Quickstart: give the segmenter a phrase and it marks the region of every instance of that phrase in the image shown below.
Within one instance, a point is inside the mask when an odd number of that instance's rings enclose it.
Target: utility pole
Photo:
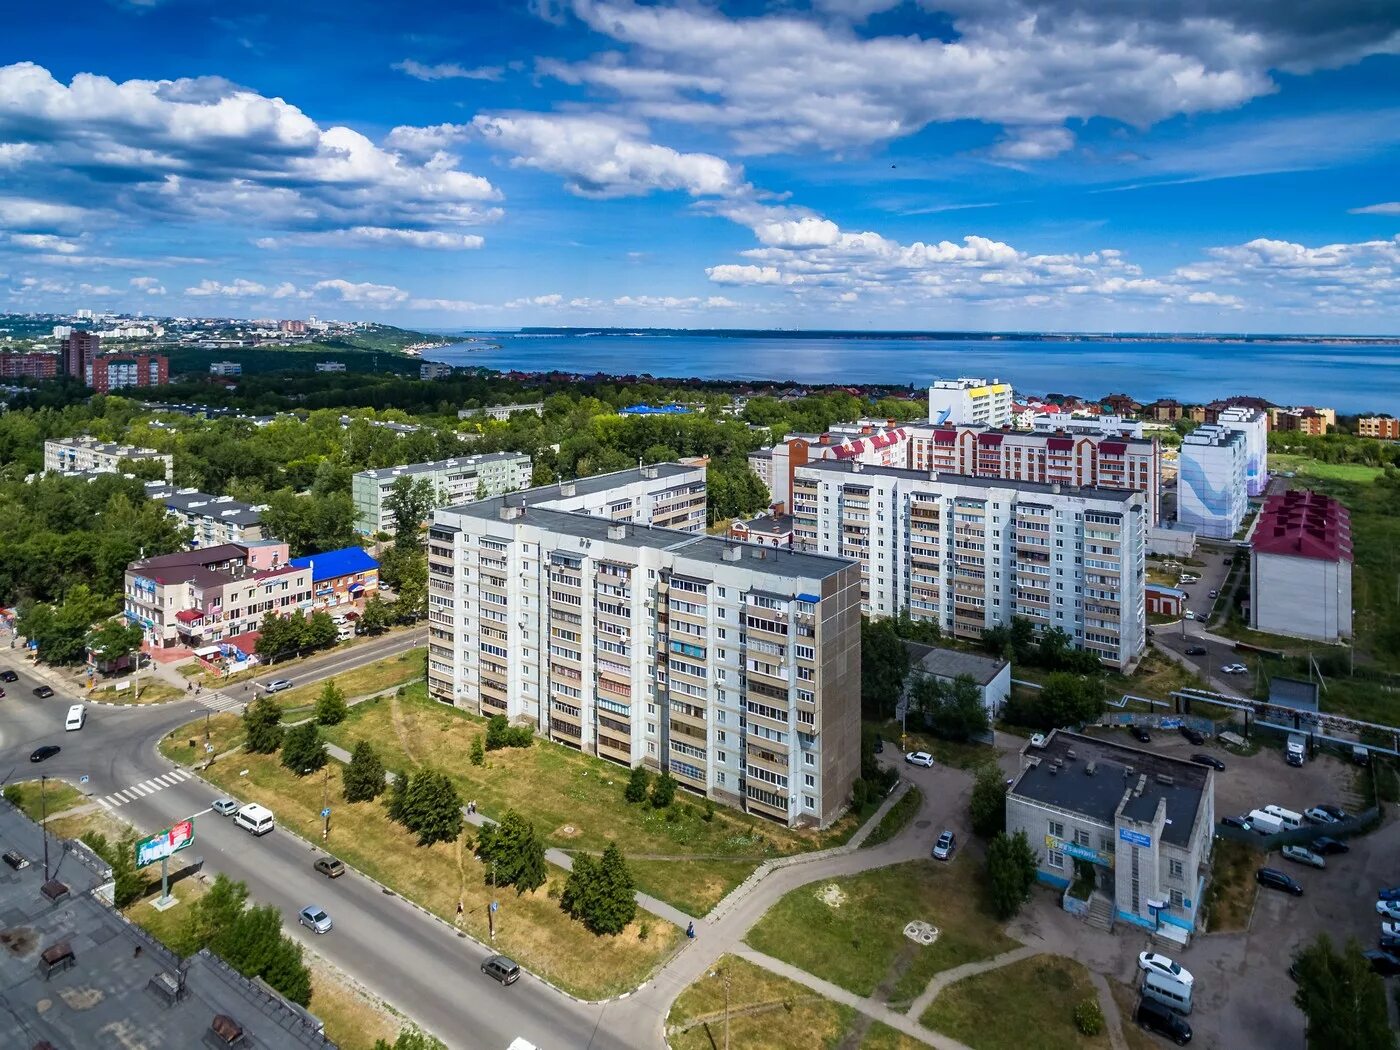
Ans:
[[[44,880],[46,885],[50,880],[50,875],[48,841],[48,834],[46,824],[46,775],[41,775],[41,832],[43,837],[44,865]]]
[[[490,940],[494,941],[495,932],[494,923],[494,916],[497,908],[497,904],[494,891],[496,887],[496,861],[492,860],[491,871],[492,898],[488,905],[488,923]]]
[[[323,842],[328,841],[330,818],[330,810],[328,798],[330,768],[328,763],[325,767],[325,773],[323,777],[323,804],[322,808],[323,820]]]
[[[724,1026],[724,1050],[730,1050],[730,998],[731,978],[730,967],[726,965],[721,970],[724,987],[725,1003]]]

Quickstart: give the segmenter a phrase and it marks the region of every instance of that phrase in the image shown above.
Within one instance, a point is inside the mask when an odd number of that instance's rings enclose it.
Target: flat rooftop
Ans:
[[[514,452],[497,452],[461,456],[438,461],[425,462],[373,469],[357,472],[357,476],[363,476],[378,480],[391,480],[399,477],[427,473],[435,473],[456,468],[476,466],[483,464],[517,460],[530,458],[524,453]]]
[[[247,980],[206,951],[182,960],[102,901],[94,892],[110,880],[106,867],[82,845],[48,837],[51,877],[67,891],[52,898],[44,894],[43,831],[9,803],[0,802],[0,850],[17,852],[30,863],[15,871],[5,864],[0,881],[0,1005],[7,1017],[0,1029],[0,1046],[30,1048],[46,1043],[58,1048],[121,1047],[180,1050],[202,1046],[216,1016],[224,1015],[242,1029],[250,1046],[280,1050],[334,1050],[313,1017],[260,984]],[[49,967],[44,954],[62,955],[66,944],[72,959]]]
[[[1009,489],[1028,494],[1072,496],[1122,503],[1127,503],[1146,496],[1137,490],[1044,483],[938,472],[856,463],[849,461],[819,460],[799,466],[798,471],[816,470],[825,472],[849,474],[855,476],[868,475],[926,481],[951,485],[969,489]]]
[[[1008,664],[1006,660],[950,649],[940,648],[906,640],[903,644],[911,656],[911,666],[940,678],[953,679],[963,675],[970,676],[979,686],[985,686],[992,682]]]
[[[1123,815],[1138,821],[1151,821],[1160,799],[1165,801],[1167,822],[1163,835],[1164,841],[1183,848],[1189,844],[1203,795],[1210,780],[1210,770],[1204,766],[1095,737],[1056,729],[1043,749],[1027,746],[1022,752],[1023,770],[1009,791],[1009,798],[1017,797],[1077,813],[1111,827],[1122,799],[1145,776],[1142,793],[1128,802]],[[1095,766],[1092,776],[1085,772],[1091,761]],[[1039,758],[1037,766],[1026,765],[1031,758]],[[1054,772],[1056,758],[1064,764]]]

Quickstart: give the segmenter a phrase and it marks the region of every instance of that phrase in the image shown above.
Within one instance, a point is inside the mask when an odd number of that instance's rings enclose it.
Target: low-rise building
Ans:
[[[1352,541],[1348,509],[1335,500],[1314,491],[1294,490],[1269,498],[1261,512],[1252,537],[1250,589],[1250,623],[1257,630],[1286,636],[1335,641],[1352,636]]]
[[[458,411],[458,419],[466,419],[484,417],[499,421],[504,420],[519,412],[530,412],[538,416],[542,415],[543,409],[543,401],[534,403],[504,404],[474,408],[463,408]]]
[[[414,483],[427,482],[434,492],[433,509],[498,495],[528,487],[532,474],[532,461],[527,454],[512,452],[498,452],[361,471],[352,476],[352,498],[356,513],[356,530],[364,536],[381,532],[392,534],[396,525],[386,502],[395,483],[405,477]]]
[[[347,369],[346,365],[342,362],[338,361],[322,361],[315,364],[315,371],[318,373],[345,373]]]
[[[1371,416],[1358,419],[1358,430],[1359,436],[1363,437],[1395,441],[1400,440],[1400,420],[1390,416]]]
[[[143,559],[127,566],[124,579],[124,613],[128,620],[143,627],[148,644],[164,648],[180,646],[199,648],[238,634],[257,630],[267,612],[305,614],[312,606],[312,571],[288,564],[288,545],[275,541],[249,541]]]
[[[454,368],[450,364],[438,362],[423,362],[420,366],[420,379],[425,381],[449,378],[453,375]]]
[[[793,515],[782,513],[770,513],[745,521],[735,521],[730,528],[730,536],[738,541],[773,547],[787,548],[792,546],[793,538]]]
[[[945,684],[950,684],[960,678],[969,678],[975,685],[991,720],[997,717],[1011,693],[1011,666],[1009,661],[1001,658],[981,655],[964,651],[925,645],[905,640],[904,644],[910,655],[910,674],[899,702],[901,706],[907,707],[912,688],[920,677],[931,678]]]
[[[1248,436],[1244,431],[1217,424],[1206,424],[1198,427],[1183,438],[1178,460],[1177,521],[1200,535],[1220,539],[1231,539],[1239,529],[1248,508],[1247,468],[1248,454]]]
[[[981,378],[962,377],[950,380],[936,379],[929,388],[929,422],[936,424],[978,424],[994,427],[1007,427],[1012,425],[1012,409],[1014,394],[1012,386],[997,379],[988,380]]]
[[[1145,596],[1146,610],[1149,615],[1170,616],[1182,616],[1184,609],[1184,605],[1187,595],[1183,590],[1160,584],[1148,583],[1145,587]]]
[[[212,362],[209,366],[209,374],[213,376],[228,377],[234,377],[241,376],[242,372],[242,366],[240,363],[231,361],[221,361],[217,362]]]
[[[1079,415],[1063,412],[1052,412],[1032,416],[1030,429],[1039,434],[1055,434],[1113,436],[1142,439],[1144,435],[1143,422],[1136,420],[1131,420],[1115,415]]]
[[[1273,430],[1284,432],[1296,432],[1311,436],[1323,436],[1336,426],[1336,415],[1334,409],[1308,406],[1286,408],[1271,408],[1268,413]]]
[[[148,482],[146,486],[148,498],[161,502],[169,514],[183,527],[191,530],[190,548],[206,548],[230,543],[234,544],[263,539],[260,508],[234,500],[230,497],[210,495],[193,488],[177,489],[164,482]]]
[[[173,456],[152,449],[99,441],[90,437],[47,439],[44,444],[44,468],[46,472],[73,474],[92,472],[107,473],[122,473],[127,463],[156,461],[161,464],[166,482],[170,481],[173,475]]]
[[[1057,888],[1069,888],[1079,872],[1092,876],[1093,892],[1109,902],[1111,917],[1152,931],[1168,925],[1188,933],[1196,928],[1209,870],[1214,828],[1214,770],[1185,760],[1061,729],[1053,731],[1042,748],[1029,744],[1021,751],[1021,770],[1006,794],[1006,827],[1009,835],[1024,831],[1037,855],[1039,880]]]
[[[288,563],[297,568],[310,570],[313,590],[312,610],[363,608],[363,602],[379,592],[379,563],[361,547],[355,546],[292,559]]]

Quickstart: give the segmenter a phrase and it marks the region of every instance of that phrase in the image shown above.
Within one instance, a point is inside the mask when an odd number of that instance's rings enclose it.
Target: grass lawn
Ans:
[[[337,675],[332,679],[349,700],[422,678],[424,671],[422,651],[410,650]],[[276,696],[285,709],[313,705],[323,690],[325,681],[295,687]]]
[[[582,998],[604,998],[635,987],[672,951],[681,933],[676,927],[648,915],[616,937],[597,937],[566,915],[556,902],[565,874],[551,868],[549,885],[531,894],[499,893],[496,946],[551,982]],[[482,864],[460,843],[418,847],[414,836],[389,820],[381,802],[347,804],[341,801],[339,764],[328,763],[332,819],[329,850],[348,863],[451,922],[459,899],[464,903],[463,928],[484,941],[487,936],[487,905],[492,897]],[[275,812],[280,826],[319,842],[324,775],[299,778],[282,767],[277,756],[242,754],[236,760],[215,764],[205,775],[222,789],[243,800],[260,802]]]
[[[639,889],[668,903],[692,916],[703,917],[756,869],[756,862],[719,859],[696,859],[677,861],[628,859],[628,864]],[[676,879],[683,872],[684,878]]]
[[[4,791],[5,797],[36,822],[41,819],[41,811],[51,816],[87,801],[86,796],[76,788],[62,781],[50,779],[43,787],[41,799],[41,782],[36,780],[6,785]]]
[[[110,686],[96,688],[87,696],[91,700],[124,705],[143,705],[161,703],[185,698],[187,694],[183,689],[161,680],[152,680],[148,677],[140,682],[139,697],[134,691],[132,686],[120,690]]]
[[[803,986],[736,957],[725,955],[708,974],[687,988],[676,1000],[667,1019],[668,1041],[673,1050],[710,1050],[725,1043],[725,972],[729,979],[729,1041],[736,1050],[787,1050],[792,1047],[833,1048],[840,1046],[857,1013],[851,1008],[832,1002]]]
[[[1206,927],[1210,933],[1246,930],[1258,888],[1253,874],[1263,860],[1262,854],[1243,843],[1225,839],[1216,840],[1212,862],[1212,878],[1205,892]]]
[[[1073,1022],[1073,1011],[1078,1002],[1097,999],[1087,971],[1080,963],[1059,956],[1039,955],[957,982],[943,991],[921,1018],[923,1025],[956,1038],[976,1050],[1018,1050],[1032,1044],[1039,1050],[1081,1050],[1111,1046],[1106,1031],[1095,1037],[1082,1036]]]
[[[918,812],[922,804],[922,795],[917,787],[910,786],[904,794],[885,815],[864,841],[861,847],[873,847],[889,840],[899,833]]]
[[[750,931],[746,941],[758,950],[788,962],[864,997],[871,995],[903,956],[906,967],[894,982],[888,1001],[906,1007],[938,972],[1014,948],[1018,943],[1002,933],[1001,924],[982,910],[978,888],[982,873],[977,856],[967,849],[949,865],[919,860],[803,887],[784,896]],[[914,918],[928,921],[941,930],[933,945],[919,946],[902,935],[904,926]],[[822,898],[833,883],[846,898],[835,908]]]
[[[241,716],[231,713],[217,713],[187,724],[174,730],[161,740],[159,747],[161,754],[175,762],[188,766],[203,764],[206,757],[204,747],[207,729],[209,740],[214,748],[213,755],[219,755],[243,743],[245,736]]]
[[[1201,678],[1149,645],[1139,665],[1131,677],[1109,672],[1105,677],[1107,691],[1114,697],[1127,693],[1161,699],[1169,699],[1172,691],[1185,688],[1200,687],[1205,684]]]
[[[872,1022],[860,1044],[860,1050],[922,1050],[927,1045],[879,1022]]]
[[[1327,463],[1304,456],[1271,453],[1269,457],[1269,469],[1274,473],[1292,471],[1301,478],[1312,478],[1366,484],[1370,483],[1383,473],[1383,469],[1362,464]]]
[[[109,842],[115,842],[130,830],[131,826],[100,807],[83,813],[50,819],[47,826],[52,833],[60,838],[76,840],[89,832],[96,832],[107,838]]]
[[[483,813],[496,819],[514,807],[536,824],[552,847],[598,851],[614,841],[629,859],[669,861],[669,866],[648,864],[638,869],[638,889],[677,905],[716,899],[739,883],[762,859],[836,845],[848,838],[859,825],[860,814],[850,815],[824,832],[788,828],[720,806],[705,821],[700,801],[679,790],[674,813],[624,802],[627,769],[539,739],[529,748],[489,751],[484,767],[471,766],[468,757],[472,740],[486,732],[484,720],[428,699],[423,684],[407,686],[405,697],[383,697],[354,706],[345,722],[326,731],[326,738],[350,751],[361,738],[373,742],[389,769],[410,769],[426,765],[441,769],[455,781],[464,799],[475,799]],[[712,861],[750,861],[747,866],[695,864],[690,858]]]

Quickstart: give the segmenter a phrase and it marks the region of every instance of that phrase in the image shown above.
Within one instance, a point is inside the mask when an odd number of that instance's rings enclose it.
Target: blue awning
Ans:
[[[820,603],[820,596],[804,593],[796,596],[799,601],[815,604]]]

